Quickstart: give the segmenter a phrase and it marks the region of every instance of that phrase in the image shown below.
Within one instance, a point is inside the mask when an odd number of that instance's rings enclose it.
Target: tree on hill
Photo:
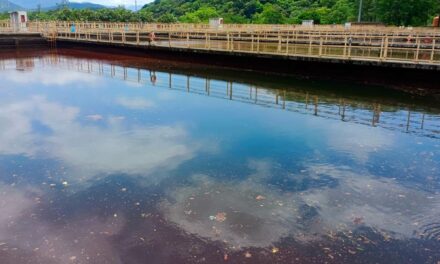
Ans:
[[[219,15],[215,8],[204,6],[206,7],[202,7],[197,10],[193,12],[189,12],[178,19],[182,22],[191,23],[195,23],[208,22],[210,18],[215,18],[219,16]]]
[[[432,18],[433,14],[433,9],[438,11],[438,7],[439,1],[437,0],[377,0],[377,10],[378,16],[382,22],[389,24],[406,26],[411,25],[424,25]]]
[[[287,19],[280,7],[275,5],[270,4],[265,4],[261,13],[257,13],[254,17],[254,21],[257,23],[264,24],[281,24],[285,23]]]

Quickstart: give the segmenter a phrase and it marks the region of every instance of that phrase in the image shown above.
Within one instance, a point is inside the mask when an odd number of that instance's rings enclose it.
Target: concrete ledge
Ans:
[[[139,49],[173,52],[188,53],[192,53],[214,55],[259,58],[279,60],[305,61],[340,64],[359,65],[382,67],[403,68],[414,69],[431,70],[440,71],[440,64],[429,63],[425,62],[415,62],[392,60],[374,60],[355,58],[356,59],[333,57],[335,58],[300,55],[293,56],[291,55],[285,55],[265,53],[253,53],[241,51],[230,51],[211,49],[194,49],[149,45],[136,45],[135,43],[109,42],[104,41],[100,42],[81,39],[64,39],[60,38],[58,42],[72,42],[104,45],[118,47],[127,47]]]
[[[0,48],[6,48],[29,47],[46,47],[49,45],[48,44],[47,40],[38,33],[0,33]]]
[[[117,54],[135,54],[139,56],[181,61],[225,67],[248,71],[256,71],[266,74],[288,75],[300,78],[339,81],[384,86],[418,95],[428,95],[440,98],[440,67],[435,65],[407,64],[380,63],[371,61],[343,61],[336,59],[320,59],[306,57],[274,56],[263,54],[256,55],[247,53],[207,50],[197,50],[181,48],[172,48],[157,46],[147,46],[127,45],[123,43],[115,43],[88,41],[58,40],[57,45],[61,47],[84,49],[96,52],[109,52]]]

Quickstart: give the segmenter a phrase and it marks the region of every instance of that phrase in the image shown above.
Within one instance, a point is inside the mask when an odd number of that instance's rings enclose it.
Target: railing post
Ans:
[[[352,38],[351,35],[348,41],[349,42],[348,45],[348,56],[349,60],[351,58],[352,46]]]
[[[388,47],[389,41],[388,36],[385,36],[384,44],[384,48],[383,57],[385,59],[387,59],[388,55]]]
[[[380,50],[379,59],[382,60],[384,52],[384,39],[382,36],[381,41],[381,45]]]
[[[232,34],[231,41],[231,51],[234,51],[234,34]]]
[[[279,53],[280,53],[282,48],[282,39],[280,34],[278,33],[279,34],[278,37],[278,50],[277,48],[278,52]]]
[[[189,50],[190,46],[190,41],[189,43],[190,39],[189,32],[187,32],[187,37],[186,35],[187,43],[187,47]]]
[[[139,30],[137,31],[136,32],[136,44],[139,45],[140,43],[140,34]]]
[[[286,55],[290,54],[289,53],[289,36],[288,34],[286,41]]]
[[[343,57],[346,58],[347,54],[347,37],[345,34],[344,40],[344,44]]]
[[[415,56],[415,60],[417,63],[419,59],[420,45],[420,39],[418,35],[416,40],[417,46]]]
[[[435,51],[436,41],[435,37],[433,37],[432,44],[432,49],[431,54],[430,61],[433,62],[435,57]]]
[[[322,36],[320,39],[319,54],[320,58],[322,55],[323,41],[323,40]]]
[[[259,53],[260,49],[260,36],[258,33],[257,38],[257,53]]]

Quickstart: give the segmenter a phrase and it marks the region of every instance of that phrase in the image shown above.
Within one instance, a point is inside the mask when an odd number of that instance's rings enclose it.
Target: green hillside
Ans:
[[[220,16],[230,23],[264,23],[268,24],[287,23],[299,23],[303,20],[312,19],[317,23],[326,24],[340,23],[357,20],[359,5],[359,0],[232,0],[227,1],[221,0],[158,0],[144,6],[144,11],[150,13],[155,19],[165,22],[177,21],[186,22],[207,22],[210,17]],[[363,0],[363,21],[378,22],[396,25],[427,25],[435,14],[439,13],[440,0]]]

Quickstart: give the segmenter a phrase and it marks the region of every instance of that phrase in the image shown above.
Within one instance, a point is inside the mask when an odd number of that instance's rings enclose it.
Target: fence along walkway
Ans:
[[[221,28],[213,28],[203,24],[154,24],[132,23],[97,23],[57,22],[34,22],[28,24],[28,32],[37,32],[42,34],[50,40],[66,40],[90,42],[122,44],[128,46],[151,46],[163,48],[224,52],[232,54],[239,53],[262,55],[268,55],[276,57],[296,57],[350,61],[404,64],[435,66],[440,66],[440,30],[433,28],[421,28],[405,29],[396,27],[354,26],[348,30],[341,26],[326,26],[304,27],[296,25],[225,25]],[[0,23],[0,32],[12,32],[8,21]]]

